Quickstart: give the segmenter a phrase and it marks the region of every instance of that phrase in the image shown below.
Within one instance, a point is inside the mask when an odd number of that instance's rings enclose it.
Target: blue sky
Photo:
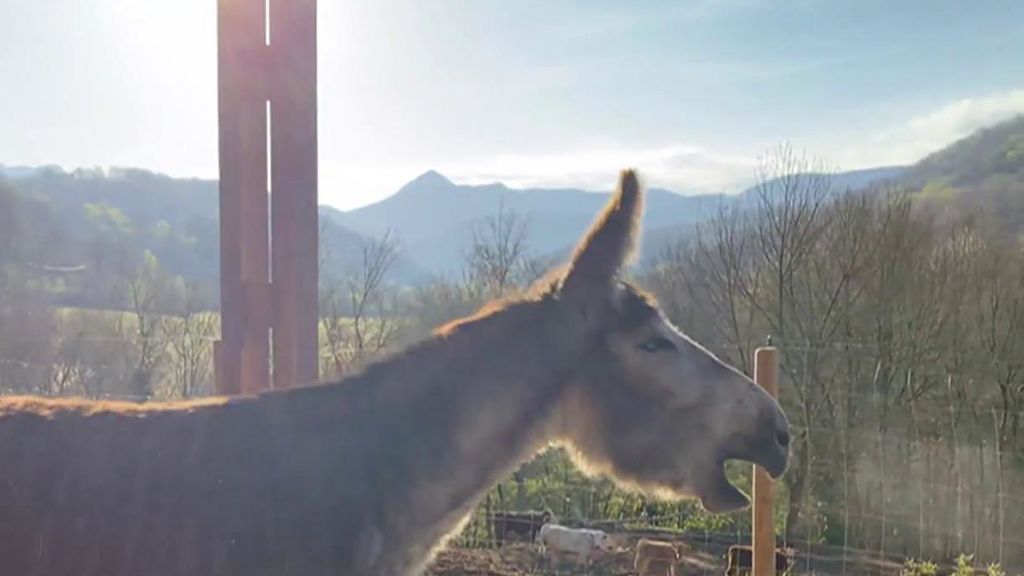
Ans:
[[[1024,2],[737,0],[670,2],[443,0],[320,0],[319,44],[321,201],[346,209],[381,198],[424,170],[436,169],[458,181],[607,188],[618,167],[638,165],[651,183],[686,192],[733,192],[750,181],[759,154],[786,140],[840,169],[909,162],[977,128],[1024,111]],[[0,163],[143,167],[179,176],[216,177],[216,103],[215,0],[0,0]]]

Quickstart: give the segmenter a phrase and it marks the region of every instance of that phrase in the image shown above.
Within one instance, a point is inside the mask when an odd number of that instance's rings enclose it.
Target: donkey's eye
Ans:
[[[660,336],[647,339],[638,346],[641,350],[648,352],[655,352],[671,350],[675,350],[676,348],[675,344],[668,339]]]

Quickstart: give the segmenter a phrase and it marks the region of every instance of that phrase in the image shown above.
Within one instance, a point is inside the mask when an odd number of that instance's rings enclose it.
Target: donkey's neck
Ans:
[[[369,367],[363,374],[338,384],[349,402],[363,406],[364,428],[357,433],[367,435],[367,477],[372,480],[375,494],[366,495],[367,512],[380,533],[367,532],[363,563],[374,568],[370,573],[401,572],[423,561],[436,541],[458,528],[459,523],[490,488],[548,440],[547,422],[570,371],[576,367],[585,349],[585,338],[570,333],[571,323],[560,321],[554,303],[544,299],[510,306],[504,310],[448,328],[426,342],[388,360]],[[390,551],[401,550],[404,559],[378,557],[376,539],[387,539]]]

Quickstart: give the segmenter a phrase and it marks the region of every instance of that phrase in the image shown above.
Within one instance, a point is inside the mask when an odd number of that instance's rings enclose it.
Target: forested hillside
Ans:
[[[921,190],[921,195],[938,205],[945,204],[959,212],[974,212],[983,215],[1007,233],[1018,235],[1024,234],[1024,115],[982,130],[944,149],[927,156],[906,174],[904,182],[910,187]]]

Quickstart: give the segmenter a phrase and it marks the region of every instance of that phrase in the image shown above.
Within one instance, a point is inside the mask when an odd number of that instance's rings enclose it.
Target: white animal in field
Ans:
[[[612,552],[618,547],[615,539],[602,530],[594,529],[580,529],[581,532],[593,534],[595,543],[595,549],[605,552]]]
[[[592,556],[595,551],[609,552],[615,549],[613,540],[603,531],[590,529],[575,529],[555,524],[546,524],[540,528],[537,538],[537,542],[540,546],[542,553],[549,562],[553,560],[557,561],[562,555],[569,554],[575,557],[577,565],[589,565]]]

